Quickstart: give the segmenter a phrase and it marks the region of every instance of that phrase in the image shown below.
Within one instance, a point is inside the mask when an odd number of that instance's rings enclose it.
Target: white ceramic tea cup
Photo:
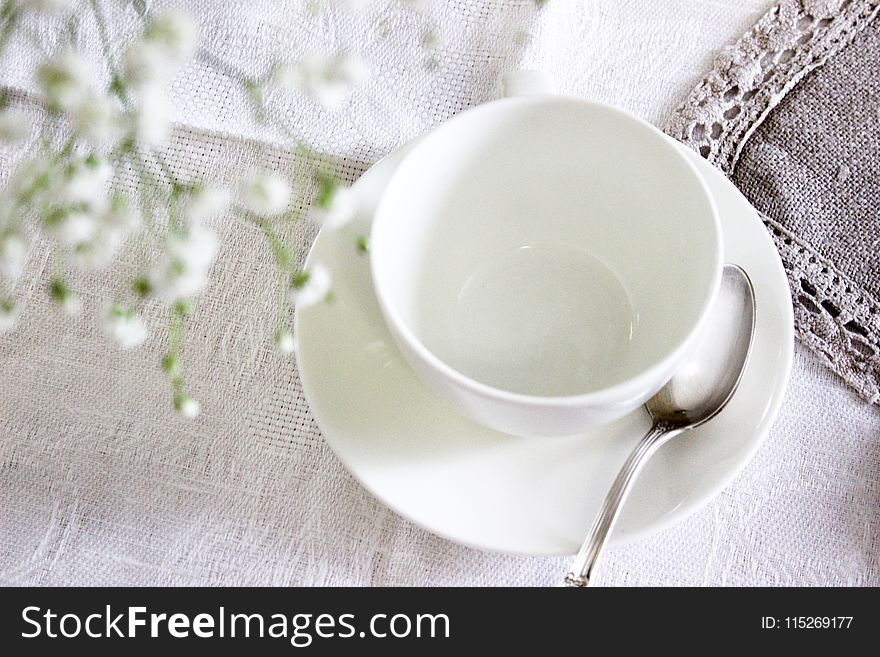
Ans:
[[[651,125],[622,111],[585,100],[551,95],[533,95],[494,101],[457,115],[424,138],[402,161],[379,202],[370,239],[372,277],[380,308],[403,356],[427,386],[469,418],[502,432],[525,436],[566,435],[619,418],[641,405],[670,378],[702,325],[719,286],[722,263],[722,241],[719,222],[710,194],[696,170],[667,138]]]

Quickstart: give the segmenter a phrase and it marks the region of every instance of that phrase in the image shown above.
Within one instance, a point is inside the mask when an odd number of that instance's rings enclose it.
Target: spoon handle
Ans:
[[[590,587],[592,576],[607,539],[610,535],[623,504],[637,476],[652,454],[665,442],[680,431],[675,425],[663,422],[656,422],[632,451],[623,465],[610,489],[583,545],[575,558],[570,571],[564,579],[563,586],[572,587]]]

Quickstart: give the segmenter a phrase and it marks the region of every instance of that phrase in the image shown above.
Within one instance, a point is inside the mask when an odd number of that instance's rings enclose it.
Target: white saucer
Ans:
[[[427,391],[399,356],[384,325],[372,291],[368,257],[357,254],[354,237],[369,232],[370,212],[341,232],[321,232],[307,262],[323,262],[334,274],[335,302],[299,312],[296,321],[300,375],[310,407],[329,444],[353,475],[380,500],[413,522],[441,536],[478,548],[529,554],[571,554],[576,552],[626,454],[649,426],[647,415],[641,410],[612,425],[571,437],[527,439],[496,433],[466,420]],[[726,410],[707,425],[669,443],[647,465],[624,508],[612,540],[617,544],[663,529],[697,511],[732,481],[760,447],[779,409],[789,377],[793,347],[793,320],[788,282],[776,250],[754,210],[729,180],[686,148],[715,196],[724,232],[726,261],[741,265],[751,276],[756,291],[757,325],[751,361],[739,389]],[[376,165],[354,185],[367,208],[374,207],[389,177],[406,152],[404,148]]]

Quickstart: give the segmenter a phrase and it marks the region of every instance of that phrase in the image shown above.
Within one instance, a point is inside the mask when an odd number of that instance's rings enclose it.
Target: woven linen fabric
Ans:
[[[784,1],[770,11],[740,42],[720,56],[715,67],[672,118],[670,131],[724,170],[762,214],[784,259],[794,297],[798,336],[869,402],[880,403],[880,194],[880,19],[880,2],[873,0]]]
[[[374,500],[343,468],[322,439],[302,396],[294,362],[274,354],[268,339],[275,322],[275,272],[258,229],[228,216],[212,221],[221,238],[221,252],[189,328],[184,352],[188,382],[204,409],[197,421],[182,420],[169,411],[169,390],[156,362],[165,349],[162,308],[150,305],[144,314],[155,334],[140,351],[114,352],[100,334],[94,316],[120,285],[117,269],[81,280],[85,313],[76,321],[60,318],[42,291],[52,271],[45,244],[36,245],[14,295],[27,303],[20,327],[0,339],[0,584],[84,585],[547,585],[557,582],[567,559],[502,555],[465,548],[423,531]],[[497,96],[499,73],[522,65],[548,70],[562,91],[607,102],[661,124],[710,66],[718,49],[737,40],[769,7],[769,0],[699,0],[551,2],[538,12],[530,1],[485,0],[437,2],[422,16],[388,0],[364,16],[313,17],[297,2],[228,3],[197,0],[184,4],[202,20],[204,50],[229,66],[257,75],[275,58],[293,59],[311,49],[364,51],[374,68],[373,77],[337,112],[323,111],[306,98],[281,94],[271,103],[349,182],[380,156],[466,107]],[[653,537],[609,552],[597,576],[602,585],[880,584],[878,490],[880,412],[856,401],[808,352],[798,350],[789,397],[765,446],[737,480],[702,512]],[[249,121],[245,97],[235,82],[204,61],[196,61],[169,88],[177,125],[164,156],[181,177],[206,176],[225,183],[257,167],[291,174],[302,164],[279,135]],[[36,52],[24,38],[0,66],[0,79],[16,89],[14,102],[40,122],[29,71]],[[0,152],[0,183],[29,150],[28,144]],[[51,49],[57,41],[52,24],[40,20],[30,31],[42,48]],[[84,19],[80,33],[83,48],[96,53],[94,25]],[[315,233],[306,225],[294,229],[300,258]],[[428,51],[420,46],[426,29],[438,31],[439,45]],[[135,27],[132,18],[119,13],[119,39]],[[122,171],[120,186],[132,185],[130,173]]]

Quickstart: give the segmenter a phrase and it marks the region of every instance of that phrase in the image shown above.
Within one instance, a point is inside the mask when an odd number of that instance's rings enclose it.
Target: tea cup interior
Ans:
[[[374,282],[382,308],[409,346],[437,367],[496,390],[539,397],[562,397],[592,393],[625,383],[662,364],[693,332],[717,288],[721,253],[720,230],[712,201],[693,166],[655,129],[617,110],[579,100],[556,97],[533,97],[500,101],[467,112],[447,122],[416,147],[393,176],[378,209],[370,242]]]

